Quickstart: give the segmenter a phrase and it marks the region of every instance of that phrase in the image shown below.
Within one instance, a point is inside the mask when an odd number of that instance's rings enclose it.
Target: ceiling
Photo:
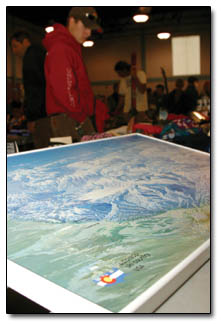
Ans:
[[[193,22],[200,17],[201,21],[205,23],[210,23],[211,8],[209,6],[205,7],[197,6],[155,6],[153,7],[142,7],[150,11],[150,19],[148,23],[150,25],[158,24],[161,25],[167,23],[180,24],[184,22],[184,17],[188,23],[191,18]],[[20,18],[43,28],[47,26],[52,21],[64,24],[66,23],[66,18],[71,7],[65,6],[7,6],[6,11],[8,15]],[[132,19],[133,15],[138,11],[140,7],[126,6],[103,6],[101,7],[94,7],[97,11],[99,17],[101,21],[101,26],[104,32],[105,33],[122,31],[135,24]]]

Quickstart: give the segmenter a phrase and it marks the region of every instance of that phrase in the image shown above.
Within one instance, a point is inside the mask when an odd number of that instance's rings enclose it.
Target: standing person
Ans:
[[[161,108],[164,109],[168,108],[167,107],[167,96],[164,91],[165,89],[164,85],[160,84],[157,84],[154,92],[152,98],[154,103],[155,103],[157,111],[159,112]]]
[[[187,81],[188,83],[187,87],[185,91],[186,99],[186,105],[187,113],[189,113],[195,109],[196,109],[197,105],[197,100],[199,99],[199,95],[198,90],[199,83],[197,78],[193,76],[190,76]]]
[[[119,91],[119,100],[118,105],[115,111],[124,115],[124,120],[126,123],[129,121],[130,117],[137,113],[143,113],[147,111],[148,107],[147,99],[146,84],[146,76],[145,71],[132,69],[128,63],[123,61],[116,62],[116,64],[114,69],[120,78]],[[131,102],[131,77],[133,77],[135,81],[136,87],[136,111],[132,111]]]
[[[71,129],[79,129],[84,122],[90,124],[90,117],[94,116],[95,109],[99,114],[100,118],[106,119],[105,111],[106,105],[99,101],[95,102],[94,97],[82,56],[82,45],[91,35],[92,30],[99,30],[98,19],[97,13],[93,7],[72,7],[67,18],[67,27],[60,24],[53,25],[54,30],[46,35],[43,42],[47,52],[45,63],[46,91],[46,106],[47,114],[51,116],[52,124],[56,125],[55,131],[58,136],[67,136]],[[102,130],[101,121],[97,121],[100,126],[99,130]],[[78,135],[73,133],[72,138]],[[98,117],[96,116],[96,124]],[[86,135],[85,131],[82,135]]]
[[[27,119],[27,124],[28,130],[32,133],[33,137],[35,148],[39,148],[45,145],[41,144],[41,140],[38,136],[36,129],[38,123],[42,118],[46,117],[45,100],[45,85],[44,68],[45,52],[44,48],[37,45],[33,45],[31,41],[30,36],[26,31],[19,31],[14,33],[11,37],[10,42],[13,53],[17,56],[22,58],[22,71],[23,75],[24,95],[24,112]]]
[[[148,108],[150,108],[152,101],[153,91],[152,93],[152,88],[149,87],[145,90],[147,91],[147,96]]]
[[[118,94],[119,88],[119,82],[115,82],[113,85],[113,93],[109,96],[107,98],[107,104],[109,109],[109,113],[112,117],[115,113],[115,111],[118,104],[119,98],[119,92]]]
[[[180,114],[185,114],[186,112],[186,102],[185,98],[186,98],[183,88],[184,88],[184,80],[179,78],[176,80],[175,87],[169,94],[168,99],[168,111],[169,113]]]
[[[205,81],[203,85],[203,88],[201,93],[201,97],[205,96],[209,98],[211,98],[211,90],[210,81]]]

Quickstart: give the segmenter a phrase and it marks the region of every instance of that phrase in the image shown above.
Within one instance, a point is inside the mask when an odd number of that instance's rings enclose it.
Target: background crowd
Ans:
[[[28,32],[24,31],[16,31],[9,40],[14,55],[22,57],[23,71],[24,101],[12,100],[7,109],[7,129],[8,135],[14,131],[28,132],[31,136],[33,141],[33,148],[49,147],[51,137],[72,136],[72,142],[80,141],[82,136],[100,134],[127,124],[127,132],[136,131],[170,140],[187,135],[197,135],[198,139],[204,135],[208,137],[210,122],[210,81],[205,82],[201,94],[199,90],[199,79],[192,75],[185,80],[179,77],[175,82],[175,88],[169,92],[165,78],[163,83],[156,85],[155,89],[149,87],[146,73],[134,65],[124,61],[118,61],[113,68],[119,81],[113,83],[113,93],[108,97],[94,96],[83,60],[81,46],[85,40],[89,38],[92,31],[100,28],[96,11],[91,7],[73,7],[67,18],[67,26],[55,23],[53,32],[46,34],[41,47],[34,45]],[[193,115],[194,110],[202,113],[202,119],[197,122]],[[179,130],[181,124],[185,129],[186,133]],[[208,149],[209,143],[209,137],[205,145]],[[191,128],[192,132],[188,133],[186,130]],[[176,122],[181,119],[184,123]],[[206,124],[206,128],[200,126]],[[171,120],[173,124],[171,129]]]

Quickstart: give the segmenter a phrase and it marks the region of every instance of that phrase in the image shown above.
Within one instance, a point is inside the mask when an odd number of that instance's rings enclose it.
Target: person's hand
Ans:
[[[36,124],[35,121],[30,121],[32,122],[28,122],[27,125],[28,130],[30,133],[34,133],[36,128]]]

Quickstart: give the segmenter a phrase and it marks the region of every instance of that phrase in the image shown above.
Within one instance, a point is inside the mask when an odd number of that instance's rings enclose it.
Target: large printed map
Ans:
[[[25,154],[19,154],[8,157],[7,169],[8,225],[8,258],[16,263],[89,300],[113,312],[119,311],[152,285],[208,239],[210,234],[210,159],[208,154],[195,151],[139,135],[131,135],[50,149],[35,151]]]

